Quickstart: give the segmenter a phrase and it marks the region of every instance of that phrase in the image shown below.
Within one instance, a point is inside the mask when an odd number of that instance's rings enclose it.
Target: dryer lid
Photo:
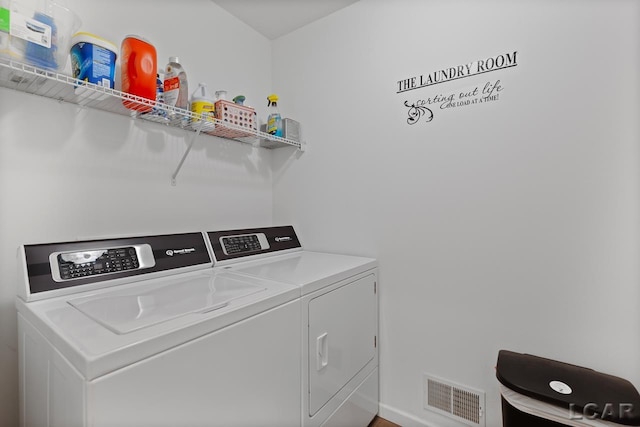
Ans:
[[[232,265],[222,268],[254,277],[267,279],[289,284],[300,286],[303,295],[317,290],[323,287],[354,276],[377,266],[377,261],[373,259],[353,256],[306,251],[305,251]]]

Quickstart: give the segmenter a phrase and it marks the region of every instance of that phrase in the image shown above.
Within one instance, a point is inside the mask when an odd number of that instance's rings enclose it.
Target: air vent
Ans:
[[[462,386],[430,375],[424,374],[424,408],[461,422],[467,425],[485,427],[485,416],[484,412],[485,400],[485,393],[471,388]]]

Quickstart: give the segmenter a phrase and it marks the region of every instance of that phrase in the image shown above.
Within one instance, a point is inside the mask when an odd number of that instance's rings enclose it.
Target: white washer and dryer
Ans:
[[[20,419],[23,427],[47,427],[276,426],[298,426],[300,422],[300,291],[297,287],[276,282],[245,277],[213,269],[208,241],[204,233],[182,234],[47,244],[26,245],[21,248],[19,258],[24,280],[17,298],[20,364]]]
[[[378,412],[378,301],[377,297],[378,267],[375,259],[308,251],[303,249],[292,226],[211,232],[207,233],[211,242],[216,266],[249,278],[275,281],[299,287],[301,291],[302,379],[302,425],[306,427],[327,426],[344,427],[367,426]]]
[[[26,245],[19,248],[19,268],[22,279],[15,304],[18,310],[20,381],[20,417],[22,427],[94,427],[305,426],[365,427],[378,412],[377,292],[377,263],[373,259],[304,251],[292,226],[243,230],[147,236]]]

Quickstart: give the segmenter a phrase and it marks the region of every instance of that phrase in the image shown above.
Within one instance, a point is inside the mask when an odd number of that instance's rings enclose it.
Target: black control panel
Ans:
[[[301,249],[302,247],[292,226],[278,226],[274,227],[213,231],[207,232],[215,258],[215,262],[225,261],[235,259],[241,259],[245,257],[252,257],[264,254]]]
[[[57,258],[60,275],[60,279],[67,280],[90,276],[136,269],[140,267],[136,249],[133,247],[122,247],[96,251],[90,251],[59,254]]]
[[[254,235],[235,236],[229,237],[225,237],[221,238],[226,254],[230,255],[244,253],[249,252],[258,251],[262,249],[259,239],[257,235],[253,234]]]
[[[93,240],[77,240],[65,242],[23,245],[23,257],[27,273],[25,290],[20,296],[27,301],[46,297],[46,292],[89,285],[104,286],[115,280],[139,280],[134,278],[162,272],[177,271],[193,268],[206,268],[211,266],[212,261],[207,245],[206,237],[200,231],[190,233],[127,237]]]

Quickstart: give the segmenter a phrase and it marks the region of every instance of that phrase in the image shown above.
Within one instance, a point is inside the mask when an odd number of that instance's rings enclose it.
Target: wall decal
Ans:
[[[404,105],[409,108],[407,122],[410,125],[416,124],[424,117],[423,122],[429,122],[433,120],[434,114],[431,106],[434,105],[442,110],[480,104],[499,100],[500,93],[503,89],[500,79],[494,82],[490,81],[481,86],[476,86],[474,89],[451,93],[447,95],[439,94],[426,99],[420,99],[411,104],[407,101],[404,101]]]
[[[500,100],[500,93],[503,89],[501,80],[497,79],[472,88],[446,93],[441,93],[425,99],[419,99],[412,103],[407,100],[404,101],[404,106],[408,108],[407,124],[413,125],[419,122],[431,122],[434,117],[433,108],[438,108],[442,110],[496,101]],[[429,73],[396,81],[398,94],[443,83],[510,68],[517,66],[517,51],[498,55],[466,64],[446,68]]]
[[[426,75],[415,76],[397,81],[398,89],[397,93],[401,93],[442,83],[500,70],[517,66],[517,50],[512,53],[508,53],[499,55],[485,59],[481,59],[471,63],[457,66],[435,71]]]
[[[415,103],[410,105],[409,106],[408,101],[405,101],[405,106],[409,108],[408,114],[407,123],[411,125],[415,124],[425,115],[425,122],[430,122],[433,118],[433,111],[429,108],[425,106],[425,100],[420,100]]]

